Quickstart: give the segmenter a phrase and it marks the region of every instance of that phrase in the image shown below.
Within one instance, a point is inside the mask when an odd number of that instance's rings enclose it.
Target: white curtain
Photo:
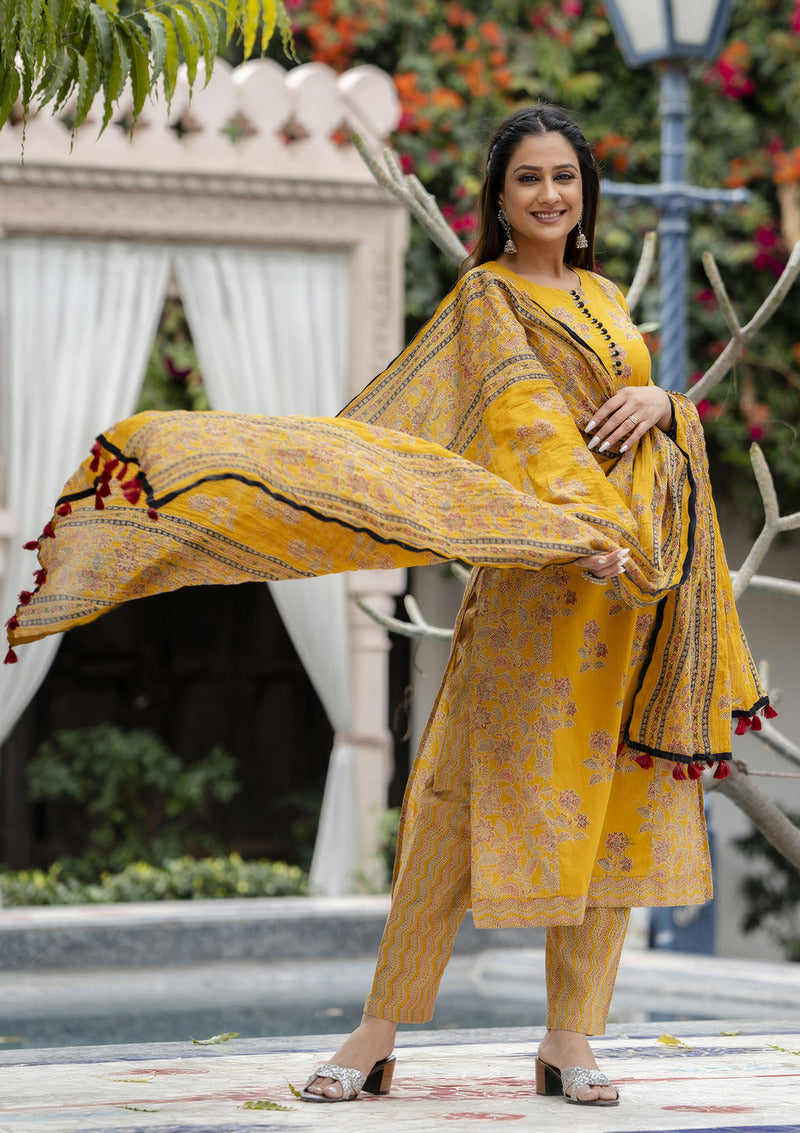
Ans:
[[[349,266],[347,253],[274,248],[194,247],[174,250],[175,270],[210,401],[215,408],[258,415],[334,415],[348,399]],[[358,822],[354,776],[354,751],[347,734],[353,731],[346,580],[342,575],[269,584],[279,612],[335,731],[311,873],[313,891],[332,896],[351,890],[358,849]]]
[[[21,544],[38,536],[51,516],[54,501],[68,476],[86,455],[97,432],[133,411],[165,296],[168,270],[167,252],[149,246],[120,241],[94,241],[14,236],[0,240],[0,498],[15,519],[17,531],[9,549],[7,569],[0,582],[0,606],[4,620],[14,611],[18,591],[31,588],[36,556],[21,549]],[[19,662],[0,669],[0,744],[5,739],[42,682],[59,645],[58,636],[19,648]]]

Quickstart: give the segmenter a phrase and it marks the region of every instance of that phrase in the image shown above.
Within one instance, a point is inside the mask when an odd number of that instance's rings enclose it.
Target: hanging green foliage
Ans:
[[[74,97],[73,127],[81,125],[98,95],[102,95],[104,110],[101,132],[110,122],[116,104],[130,80],[132,96],[131,124],[136,121],[148,96],[161,87],[168,104],[174,93],[179,63],[185,61],[190,85],[194,84],[202,60],[206,81],[210,77],[218,51],[233,37],[240,37],[245,58],[265,49],[278,28],[286,54],[293,54],[290,23],[283,0],[163,0],[159,2],[107,0],[0,0],[0,128],[18,104],[24,114],[47,106],[56,114]]]

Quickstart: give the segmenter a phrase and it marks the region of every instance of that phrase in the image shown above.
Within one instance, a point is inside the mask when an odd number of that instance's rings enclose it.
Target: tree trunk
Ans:
[[[716,788],[724,794],[748,816],[754,825],[774,848],[778,851],[800,872],[800,829],[792,823],[780,809],[750,778],[745,764],[740,761],[731,761],[731,774],[725,779],[718,782]]]

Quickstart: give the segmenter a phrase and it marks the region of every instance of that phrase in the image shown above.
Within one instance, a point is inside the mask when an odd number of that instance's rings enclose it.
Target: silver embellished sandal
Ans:
[[[602,1106],[615,1106],[619,1104],[619,1091],[602,1071],[577,1067],[570,1067],[560,1070],[539,1058],[536,1058],[536,1092],[540,1095],[552,1096],[563,1095],[568,1102],[579,1105]],[[579,1090],[583,1087],[609,1087],[615,1090],[617,1097],[611,1100],[603,1099],[583,1099],[579,1097]]]
[[[389,1094],[395,1066],[395,1056],[391,1055],[385,1059],[379,1060],[368,1074],[354,1069],[331,1064],[323,1064],[312,1073],[300,1095],[303,1100],[313,1102],[335,1102],[355,1100],[362,1090],[375,1095],[384,1095]],[[310,1093],[307,1088],[318,1078],[329,1078],[339,1082],[342,1087],[342,1095],[338,1097],[330,1097],[324,1094]]]

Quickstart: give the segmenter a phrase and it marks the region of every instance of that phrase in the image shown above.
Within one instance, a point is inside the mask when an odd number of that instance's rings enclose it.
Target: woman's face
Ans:
[[[560,132],[549,132],[543,135],[532,134],[523,138],[511,155],[505,174],[503,189],[498,202],[506,211],[515,241],[520,251],[534,252],[538,247],[544,250],[559,244],[564,245],[569,233],[580,220],[582,209],[582,181],[578,157],[572,146]]]

